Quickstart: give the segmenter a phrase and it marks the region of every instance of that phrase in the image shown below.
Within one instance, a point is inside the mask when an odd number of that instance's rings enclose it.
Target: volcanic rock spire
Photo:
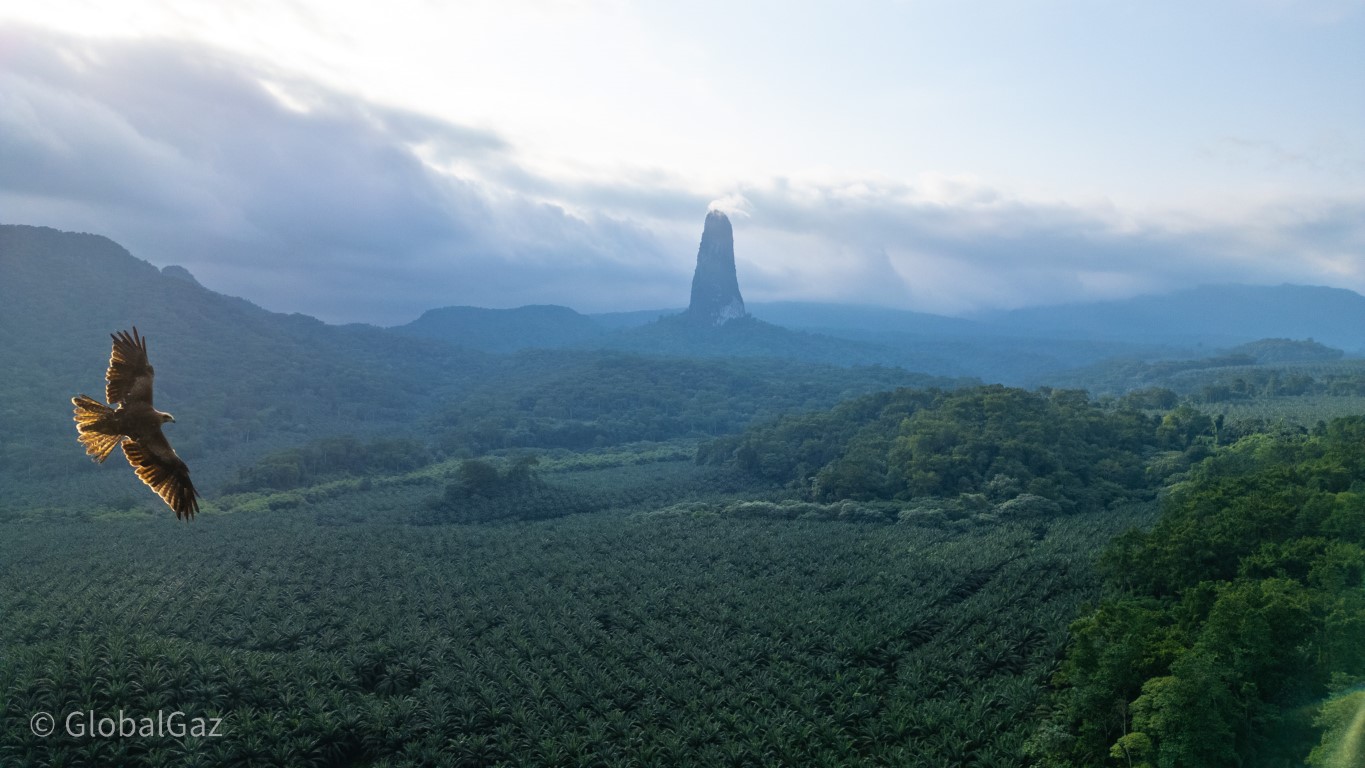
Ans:
[[[713,209],[706,215],[692,286],[690,303],[686,314],[694,323],[717,326],[746,315],[744,304],[738,285],[735,264],[732,226],[726,215],[721,211]]]

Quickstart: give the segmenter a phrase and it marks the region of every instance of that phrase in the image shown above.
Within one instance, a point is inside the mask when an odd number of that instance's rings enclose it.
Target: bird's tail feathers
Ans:
[[[118,434],[112,423],[113,409],[85,395],[80,395],[71,399],[75,407],[74,418],[77,424],[78,438],[85,447],[87,454],[93,457],[95,461],[103,463],[113,451],[125,438]]]

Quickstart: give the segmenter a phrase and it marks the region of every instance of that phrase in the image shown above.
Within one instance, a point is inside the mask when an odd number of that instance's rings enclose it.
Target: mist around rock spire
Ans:
[[[703,325],[718,326],[747,315],[738,285],[735,263],[732,225],[724,212],[713,208],[706,216],[693,279],[690,302],[685,315],[692,322]]]

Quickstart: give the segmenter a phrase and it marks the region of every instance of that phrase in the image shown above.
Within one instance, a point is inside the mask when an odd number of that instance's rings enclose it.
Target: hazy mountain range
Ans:
[[[1255,286],[1230,284],[1198,286],[1171,294],[1134,297],[1124,300],[1020,309],[962,318],[870,306],[794,302],[748,303],[752,317],[779,327],[892,344],[896,337],[963,340],[996,339],[1105,342],[1177,349],[1230,347],[1264,338],[1311,339],[1358,354],[1365,353],[1365,297],[1345,289],[1301,285]],[[429,310],[413,322],[393,328],[404,334],[456,342],[474,348],[499,352],[538,347],[592,346],[618,330],[646,326],[662,317],[683,313],[681,308],[605,314],[581,314],[563,306],[541,305],[509,309],[494,309],[460,306]]]
[[[857,306],[784,303],[747,305],[751,315],[711,328],[681,321],[675,309],[586,316],[566,307],[536,306],[515,309],[441,308],[397,328],[326,324],[310,317],[275,313],[204,287],[182,267],[158,269],[104,237],[36,227],[0,225],[0,330],[12,373],[0,380],[0,429],[11,438],[0,445],[0,477],[41,487],[54,472],[92,473],[73,439],[69,398],[78,393],[101,395],[111,331],[137,326],[149,339],[157,376],[157,403],[194,426],[170,437],[185,458],[216,457],[196,477],[218,483],[265,451],[337,434],[429,437],[433,429],[471,436],[479,419],[497,436],[510,429],[559,430],[599,424],[576,439],[595,440],[602,420],[625,408],[625,422],[606,439],[630,440],[679,429],[702,436],[790,407],[825,407],[845,397],[900,386],[948,386],[969,379],[1027,385],[1090,386],[1104,380],[1104,392],[1151,384],[1163,369],[1132,361],[1185,360],[1179,370],[1195,369],[1236,345],[1266,337],[1309,337],[1355,352],[1365,348],[1365,296],[1329,288],[1218,286],[1119,302],[1021,311],[967,319]],[[1254,362],[1263,352],[1281,363],[1297,355],[1321,360],[1340,353],[1316,344],[1242,348],[1231,361]],[[571,390],[594,402],[592,416],[544,410]],[[688,414],[725,406],[725,418],[708,427],[670,403],[691,396]],[[628,411],[640,391],[671,387],[651,393],[650,419],[638,419]],[[1122,374],[1137,364],[1143,379]]]
[[[543,305],[506,309],[451,307],[431,309],[413,322],[389,329],[362,325],[330,326],[303,315],[280,315],[200,286],[189,272],[175,265],[159,270],[106,238],[35,227],[0,225],[0,328],[37,363],[54,356],[64,359],[71,344],[88,353],[103,348],[107,331],[136,323],[148,333],[158,332],[168,351],[223,364],[244,344],[254,351],[306,342],[311,351],[301,359],[291,354],[291,367],[312,380],[333,380],[349,365],[365,360],[378,372],[408,367],[436,380],[475,378],[487,352],[503,354],[528,349],[610,349],[652,355],[790,358],[838,364],[882,364],[949,376],[970,376],[1009,383],[1044,383],[1048,375],[1113,358],[1143,359],[1197,357],[1263,338],[1312,339],[1355,355],[1365,352],[1365,298],[1349,290],[1307,286],[1198,286],[1172,294],[1098,303],[1032,308],[961,318],[866,306],[788,302],[747,304],[750,317],[732,327],[690,328],[669,321],[681,308],[587,315],[566,307]],[[430,354],[432,341],[466,350],[455,356]],[[54,350],[53,339],[67,340]]]

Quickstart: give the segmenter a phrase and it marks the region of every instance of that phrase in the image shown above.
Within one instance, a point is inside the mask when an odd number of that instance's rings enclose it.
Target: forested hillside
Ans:
[[[1137,389],[1162,387],[1209,402],[1225,400],[1312,394],[1356,394],[1365,390],[1365,360],[1343,358],[1344,352],[1309,341],[1266,339],[1232,348],[1212,356],[1184,359],[1145,360],[1132,358],[1116,358],[1070,371],[1052,373],[1047,377],[1053,385],[1086,389],[1098,395],[1120,395]]]
[[[0,562],[11,563],[0,599],[0,684],[6,691],[0,761],[87,764],[274,763],[423,765],[447,755],[458,765],[591,763],[695,765],[765,763],[905,765],[1142,765],[1287,765],[1288,756],[1335,755],[1361,679],[1361,508],[1363,420],[1338,422],[1309,437],[1255,435],[1220,448],[1212,419],[1187,406],[1160,415],[1092,401],[1077,392],[1029,392],[990,386],[949,391],[899,389],[773,420],[703,446],[695,462],[692,441],[475,459],[436,459],[408,441],[319,441],[260,465],[170,539],[165,515],[142,507],[8,508],[0,518]],[[33,711],[170,708],[223,719],[229,739],[104,741],[33,737],[21,725]],[[1185,472],[1151,534],[1154,489]],[[1108,598],[1093,563],[1110,537],[1135,525],[1100,562]],[[1064,686],[1050,703],[1048,681]]]
[[[170,439],[187,461],[210,456],[236,462],[253,453],[324,435],[348,432],[372,434],[406,427],[426,411],[431,400],[448,397],[489,374],[490,357],[425,340],[395,336],[375,328],[329,326],[306,316],[270,313],[246,301],[217,294],[181,277],[164,274],[105,238],[31,227],[0,226],[0,322],[7,356],[17,373],[0,379],[0,430],[10,438],[0,443],[0,475],[11,486],[43,483],[55,474],[90,472],[90,462],[72,450],[71,397],[79,392],[102,396],[112,332],[136,326],[147,338],[156,376],[156,406],[176,414],[178,423],[167,428]],[[198,461],[199,473],[211,473],[211,466]]]
[[[1320,423],[1312,433],[1282,426],[1269,432],[1212,418],[1185,404],[1156,417],[1135,409],[1137,396],[1118,406],[1099,406],[1078,392],[1014,390],[993,386],[944,392],[903,390],[855,399],[828,411],[786,416],[703,446],[700,458],[782,483],[801,497],[817,502],[858,501],[895,512],[896,519],[982,524],[1037,519],[1145,497],[1171,479],[1160,520],[1150,532],[1137,528],[1112,542],[1100,560],[1108,597],[1072,627],[1072,645],[1060,673],[1054,715],[1031,739],[1030,753],[1051,765],[1298,766],[1313,751],[1312,765],[1346,766],[1334,756],[1359,747],[1360,731],[1348,725],[1365,707],[1355,690],[1365,679],[1365,416]]]
[[[1142,506],[962,527],[927,518],[851,514],[846,505],[790,505],[787,492],[720,468],[698,466],[688,452],[631,449],[574,454],[533,464],[453,459],[420,470],[224,496],[191,525],[168,530],[166,516],[138,511],[6,510],[0,519],[0,674],[0,764],[133,765],[668,765],[1017,765],[1071,617],[1094,594],[1093,552],[1111,536],[1149,513]],[[144,715],[161,709],[222,720],[221,738],[79,739],[62,732],[40,739],[27,726],[34,712]]]
[[[1116,764],[1164,766],[1285,766],[1309,764],[1331,768],[1359,765],[1365,746],[1359,725],[1365,705],[1357,687],[1365,683],[1365,417],[1339,419],[1307,436],[1250,435],[1201,463],[1165,499],[1161,518],[1150,531],[1135,530],[1114,540],[1101,559],[1107,597],[1073,625],[1071,647],[1059,674],[1054,718],[1033,738],[1035,754],[1054,766]]]
[[[1163,473],[1150,460],[1161,450],[1178,452],[1190,446],[1190,437],[1135,409],[1108,410],[1090,401],[1083,391],[1028,391],[995,385],[952,391],[904,389],[855,399],[826,412],[788,415],[705,447],[702,460],[733,464],[760,477],[780,481],[819,500],[943,500],[959,510],[982,506],[1015,511],[1046,509],[1057,511],[1098,507],[1147,495],[1157,486]]]
[[[1314,342],[1273,339],[1185,359],[1118,362],[1076,372],[1106,394],[1051,387],[1028,390],[854,362],[874,347],[740,319],[714,330],[663,320],[618,332],[621,349],[532,349],[492,355],[436,340],[273,313],[205,289],[181,269],[157,270],[101,237],[0,226],[0,317],[15,370],[0,381],[0,719],[0,765],[662,765],[1291,766],[1353,767],[1365,704],[1365,379],[1359,362]],[[178,525],[123,464],[91,465],[73,439],[69,396],[102,393],[109,332],[136,324],[150,340],[159,407],[177,413],[167,432],[206,494],[194,523]],[[24,724],[36,712],[148,713],[167,708],[224,720],[227,738],[110,741],[34,735]],[[1051,365],[1041,347],[1020,347],[1010,370]],[[944,339],[896,353],[926,361],[952,346]],[[510,348],[541,332],[509,329]],[[532,318],[538,328],[565,314],[551,309]],[[1078,341],[1062,357],[1101,352]]]
[[[691,359],[650,357],[617,352],[542,352],[526,352],[504,361],[500,378],[475,387],[457,401],[450,402],[436,413],[433,431],[438,446],[448,453],[516,448],[589,448],[635,441],[714,436],[738,431],[752,421],[785,413],[827,408],[844,399],[886,389],[908,386],[957,386],[973,383],[911,373],[902,369],[874,366],[843,367],[777,359]]]
[[[201,287],[182,270],[159,271],[106,238],[34,227],[0,226],[0,324],[11,360],[22,361],[19,374],[0,378],[0,429],[11,438],[0,443],[0,476],[14,500],[64,504],[136,491],[137,481],[123,472],[102,471],[75,449],[70,400],[77,393],[102,395],[111,332],[136,325],[147,339],[156,374],[156,405],[177,415],[166,431],[176,449],[193,467],[196,480],[209,492],[263,457],[315,441],[352,436],[362,441],[407,438],[438,454],[472,454],[503,447],[578,447],[688,436],[713,436],[739,429],[756,415],[831,405],[844,397],[889,387],[951,383],[888,368],[854,368],[771,360],[656,360],[646,363],[637,355],[595,351],[494,355],[367,326],[331,326],[301,315],[281,315]],[[73,479],[53,488],[52,476]]]

